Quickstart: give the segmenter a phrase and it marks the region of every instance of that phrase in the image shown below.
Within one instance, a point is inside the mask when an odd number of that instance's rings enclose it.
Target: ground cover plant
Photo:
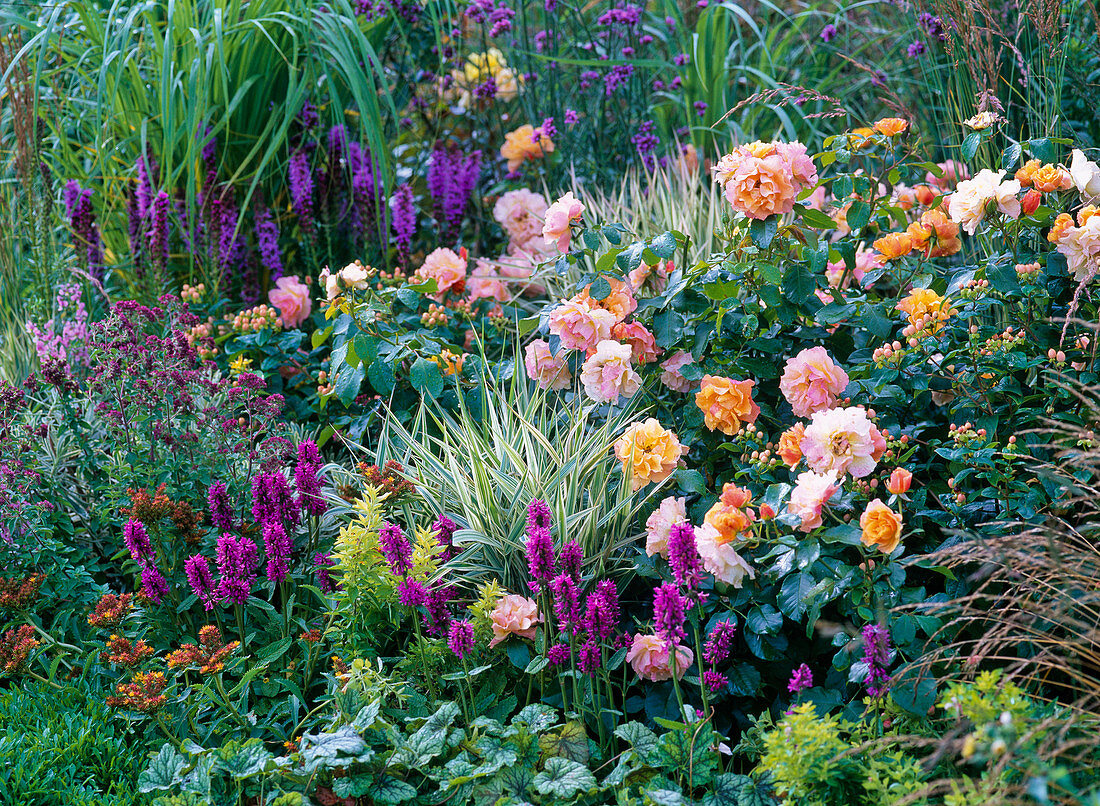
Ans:
[[[6,224],[0,230],[0,683],[4,803],[319,804],[1099,804],[1094,598],[1100,159],[1094,146],[1098,15],[1090,3],[513,2],[187,2],[19,4],[0,10],[0,172]]]

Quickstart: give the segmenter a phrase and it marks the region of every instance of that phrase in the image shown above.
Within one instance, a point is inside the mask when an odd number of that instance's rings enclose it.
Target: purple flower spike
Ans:
[[[675,586],[670,583],[663,583],[654,592],[654,614],[655,634],[659,637],[671,648],[677,645],[685,636],[684,624],[685,612],[685,601]]]
[[[726,660],[730,654],[730,647],[737,628],[734,623],[725,621],[716,623],[704,646],[704,660],[711,665],[716,665]]]
[[[411,563],[412,547],[399,526],[386,522],[379,531],[379,539],[381,547],[381,551],[394,575],[403,576],[411,569]]]
[[[792,673],[788,686],[789,693],[796,694],[813,687],[813,677],[812,672],[807,664],[803,663],[796,669]]]
[[[472,624],[466,620],[456,620],[451,623],[448,640],[448,645],[451,651],[460,659],[464,659],[475,648],[474,630]]]
[[[882,696],[888,688],[890,677],[887,671],[891,661],[891,644],[888,629],[879,625],[868,625],[863,628],[864,650],[863,660],[867,665],[868,669],[865,684],[869,694],[873,697]]]
[[[194,554],[185,561],[185,571],[190,587],[194,593],[203,604],[205,610],[211,610],[214,604],[215,587],[209,563],[206,557],[200,554]]]
[[[229,533],[225,533],[218,539],[216,560],[220,576],[218,595],[221,600],[243,605],[249,597],[258,566],[258,549],[254,542],[243,536],[239,537]]]
[[[234,523],[232,509],[229,502],[226,484],[216,481],[208,490],[208,502],[211,520],[214,526],[221,532],[233,531]]]
[[[124,524],[124,543],[129,552],[132,559],[143,566],[150,565],[155,561],[155,555],[144,524],[131,518]]]
[[[298,448],[298,463],[295,470],[295,481],[298,492],[298,504],[304,512],[310,515],[319,516],[325,512],[326,506],[321,494],[321,481],[319,475],[322,464],[322,460],[316,444],[312,441],[306,440],[301,443]]]

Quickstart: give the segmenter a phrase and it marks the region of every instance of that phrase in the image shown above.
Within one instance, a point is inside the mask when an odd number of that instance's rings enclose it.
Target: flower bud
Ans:
[[[894,469],[889,478],[887,486],[888,491],[893,495],[902,495],[909,491],[912,480],[912,473],[903,468],[899,467]]]
[[[1033,214],[1039,206],[1041,202],[1042,194],[1037,190],[1032,188],[1024,195],[1021,201],[1021,208],[1024,214],[1029,216]]]

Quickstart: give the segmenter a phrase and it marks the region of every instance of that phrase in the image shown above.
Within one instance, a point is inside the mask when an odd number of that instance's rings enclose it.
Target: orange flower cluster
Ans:
[[[760,412],[759,406],[752,401],[752,390],[755,382],[751,380],[736,381],[725,377],[705,375],[701,382],[701,389],[696,395],[696,405],[703,411],[706,427],[711,430],[718,430],[730,436],[735,435],[745,423],[754,423]]]
[[[0,609],[13,610],[25,610],[37,600],[40,589],[44,581],[44,576],[39,574],[33,574],[27,577],[17,578],[8,578],[0,577]]]
[[[102,596],[96,605],[93,612],[87,618],[88,624],[94,627],[106,629],[117,627],[133,607],[132,602],[132,595],[127,593],[117,594],[107,593]]]
[[[101,662],[131,668],[138,666],[144,660],[152,656],[153,648],[143,640],[133,643],[125,637],[117,635],[112,635],[107,642],[106,648],[100,655]]]
[[[605,277],[611,287],[610,293],[601,300],[593,299],[590,294],[591,284],[585,287],[583,291],[573,297],[571,301],[588,304],[591,309],[603,309],[613,314],[618,322],[625,320],[637,307],[638,303],[628,284],[622,280],[612,277]]]
[[[299,635],[300,640],[306,641],[308,643],[319,643],[323,638],[321,630],[315,628],[308,631],[304,631]]]
[[[961,242],[959,238],[959,227],[941,209],[937,208],[923,212],[920,219],[911,223],[905,231],[889,233],[878,239],[873,244],[878,253],[876,260],[880,263],[897,260],[915,250],[919,250],[931,257],[951,256],[961,250]]]
[[[724,487],[720,498],[705,515],[704,522],[718,531],[716,541],[720,546],[735,541],[744,536],[751,535],[752,526],[756,519],[756,512],[748,506],[753,501],[750,491],[727,482]]]
[[[897,308],[908,315],[909,324],[903,332],[907,337],[927,329],[934,333],[939,331],[954,312],[949,302],[932,289],[914,288],[907,297],[897,304]]]
[[[166,657],[168,668],[176,668],[198,666],[201,674],[210,675],[223,671],[226,659],[240,647],[238,640],[225,644],[218,627],[212,625],[206,625],[199,630],[199,644],[186,644]]]
[[[805,433],[805,425],[800,422],[789,428],[780,436],[776,450],[782,460],[789,468],[793,469],[801,462],[803,455],[801,448],[801,443]]]
[[[12,628],[5,631],[0,639],[0,671],[9,675],[13,675],[23,670],[32,651],[42,643],[36,638],[34,628],[25,624],[16,629]]]
[[[142,713],[151,713],[163,707],[166,702],[166,696],[162,693],[168,684],[163,672],[141,672],[134,674],[129,683],[119,683],[116,687],[116,696],[108,696],[105,703],[111,708],[134,711]]]
[[[1015,177],[1022,187],[1033,188],[1042,193],[1046,193],[1070,189],[1074,186],[1072,178],[1069,172],[1059,166],[1051,164],[1043,164],[1039,159],[1032,159],[1016,172]]]
[[[131,506],[120,508],[123,516],[132,518],[148,526],[154,525],[164,518],[171,519],[178,533],[189,543],[195,543],[201,536],[199,528],[203,520],[203,512],[192,507],[190,503],[184,500],[175,501],[166,494],[166,484],[161,484],[156,490],[155,495],[151,497],[145,488],[135,490],[131,488],[127,491],[131,498]]]
[[[404,476],[405,469],[401,464],[393,460],[388,460],[382,469],[375,465],[368,465],[364,462],[358,463],[358,468],[366,484],[376,488],[380,494],[387,496],[389,501],[400,500],[417,494],[416,486]]]

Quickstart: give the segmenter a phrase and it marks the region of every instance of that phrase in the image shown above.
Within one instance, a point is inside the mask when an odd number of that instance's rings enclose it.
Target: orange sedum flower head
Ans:
[[[696,393],[696,404],[704,414],[705,423],[708,429],[720,431],[730,436],[736,434],[744,424],[753,423],[759,415],[761,409],[752,401],[752,390],[755,382],[751,380],[736,381],[726,377],[706,375],[702,379],[700,391]]]
[[[640,422],[632,424],[614,444],[615,455],[622,464],[624,474],[629,474],[632,490],[637,490],[649,483],[661,483],[668,479],[675,470],[687,448],[681,445],[675,433],[662,427],[658,420],[652,417]]]
[[[864,545],[870,548],[876,548],[889,556],[900,545],[900,538],[903,522],[901,515],[893,511],[878,498],[870,501],[860,519],[859,523],[862,530],[861,541]]]

